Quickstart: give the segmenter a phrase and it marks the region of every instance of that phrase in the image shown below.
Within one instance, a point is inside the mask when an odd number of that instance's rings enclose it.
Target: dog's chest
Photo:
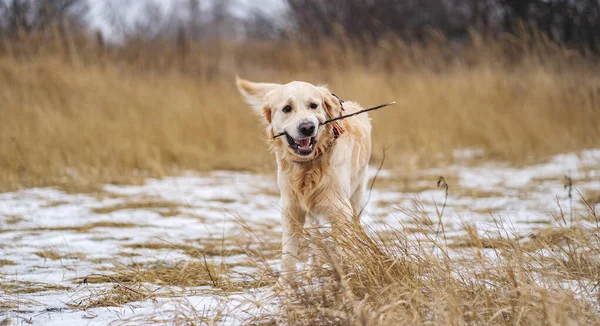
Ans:
[[[319,164],[303,167],[298,167],[288,174],[281,176],[289,179],[289,188],[287,193],[305,210],[310,212],[319,211],[330,203],[332,199],[327,197],[334,197],[337,192],[332,171],[328,171],[328,167]]]

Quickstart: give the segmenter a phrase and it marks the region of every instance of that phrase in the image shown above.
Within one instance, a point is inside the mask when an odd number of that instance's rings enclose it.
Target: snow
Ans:
[[[143,243],[171,243],[177,245],[197,245],[209,240],[247,235],[243,225],[267,227],[255,241],[278,241],[280,210],[275,176],[226,171],[201,174],[191,172],[182,176],[148,180],[142,185],[121,186],[105,185],[102,189],[111,196],[92,194],[70,194],[54,188],[35,188],[0,194],[0,258],[16,263],[0,267],[0,282],[27,286],[27,282],[43,285],[59,285],[67,289],[14,294],[3,293],[0,302],[14,302],[18,307],[0,311],[0,321],[3,315],[18,325],[23,322],[48,325],[102,325],[146,320],[167,322],[178,316],[201,316],[214,319],[217,310],[226,314],[217,318],[221,324],[238,324],[262,314],[277,314],[279,300],[268,287],[228,293],[208,287],[183,289],[180,297],[167,296],[117,307],[93,308],[84,311],[72,308],[67,304],[77,302],[93,291],[111,288],[115,284],[77,284],[76,279],[121,265],[126,266],[133,263],[176,262],[190,258],[178,250],[160,249],[134,249],[126,246]],[[449,194],[443,218],[449,237],[460,235],[464,224],[474,225],[483,232],[492,232],[499,218],[518,234],[525,235],[544,225],[553,225],[549,212],[556,212],[560,207],[567,213],[572,207],[575,216],[586,211],[575,190],[571,202],[563,186],[566,174],[573,178],[573,188],[582,193],[600,190],[600,150],[590,150],[582,152],[559,155],[542,164],[520,167],[491,163],[473,167],[456,165],[421,171],[413,185],[415,190],[400,192],[392,186],[375,186],[362,220],[365,225],[375,230],[400,229],[412,221],[409,211],[424,212],[437,223],[436,206],[440,210],[446,194],[435,186],[439,175],[451,177],[457,181],[449,181]],[[174,216],[164,217],[154,208],[137,208],[116,210],[106,213],[94,212],[94,209],[146,201],[170,201],[178,206]],[[133,223],[135,227],[96,227],[80,231],[72,228],[99,222]],[[234,265],[245,260],[242,254],[226,257],[210,257],[214,261]],[[390,185],[400,172],[385,170],[378,173],[378,180]],[[232,267],[232,273],[240,277],[257,272],[254,268],[240,265]],[[35,254],[44,250],[54,250],[64,257],[56,261]],[[463,151],[454,154],[460,156],[478,155]],[[278,259],[270,262],[274,270],[278,270]],[[139,256],[120,256],[119,252],[134,253]],[[377,172],[377,167],[368,170],[372,178]],[[487,195],[472,195],[478,192],[487,191]],[[10,223],[9,217],[20,217]]]

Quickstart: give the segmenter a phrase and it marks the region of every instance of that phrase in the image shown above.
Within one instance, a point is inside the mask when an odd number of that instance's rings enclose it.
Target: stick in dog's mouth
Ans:
[[[393,101],[392,102],[386,103],[367,109],[362,110],[346,115],[341,116],[327,120],[319,125],[319,127],[335,121],[344,119],[350,117],[354,116],[371,111],[396,104],[396,103],[397,102]],[[292,146],[292,141],[295,145],[295,140],[284,131],[278,134],[273,136],[273,139],[286,135],[288,138],[288,142],[290,142],[290,146]],[[312,143],[313,145],[314,141],[311,137],[311,145]],[[304,138],[307,139],[309,138]]]

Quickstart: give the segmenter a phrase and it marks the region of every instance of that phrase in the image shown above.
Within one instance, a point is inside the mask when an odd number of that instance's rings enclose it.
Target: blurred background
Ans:
[[[159,177],[191,170],[231,169],[272,172],[275,162],[263,141],[262,125],[239,96],[234,85],[235,74],[255,81],[284,82],[299,80],[328,85],[341,98],[360,102],[365,108],[395,99],[398,105],[372,113],[374,142],[373,164],[379,163],[387,146],[385,167],[392,169],[420,169],[467,158],[474,161],[498,160],[518,164],[542,160],[552,155],[600,145],[600,82],[598,60],[600,53],[600,3],[596,0],[272,0],[266,1],[220,0],[0,0],[0,190],[60,183],[135,183],[147,176]]]

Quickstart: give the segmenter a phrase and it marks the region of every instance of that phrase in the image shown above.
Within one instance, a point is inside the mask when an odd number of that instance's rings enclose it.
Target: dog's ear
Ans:
[[[236,83],[239,91],[244,97],[247,103],[251,105],[255,111],[260,112],[265,105],[267,101],[267,94],[277,88],[281,86],[280,84],[270,83],[261,83],[251,82],[247,80],[239,78],[240,77],[236,76]]]
[[[336,97],[335,97],[331,91],[324,86],[318,86],[317,88],[322,95],[324,103],[324,107],[327,114],[327,118],[329,119],[337,117],[341,115],[343,109],[341,101]]]

